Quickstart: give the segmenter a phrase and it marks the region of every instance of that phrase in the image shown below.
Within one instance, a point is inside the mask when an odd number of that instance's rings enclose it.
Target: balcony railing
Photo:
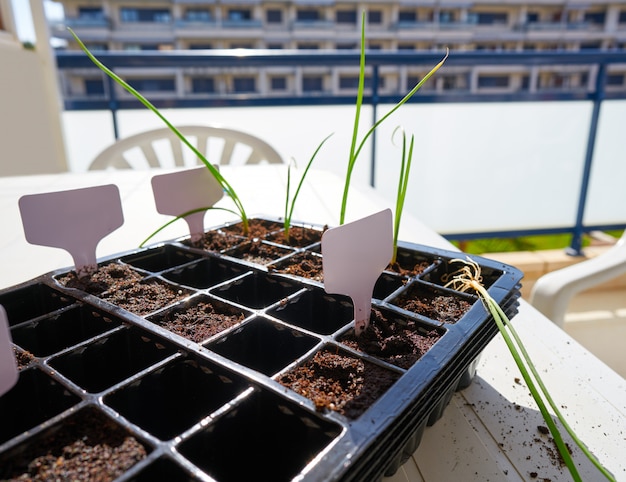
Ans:
[[[626,88],[606,90],[607,71],[611,65],[626,65],[626,52],[589,51],[581,52],[457,52],[446,61],[446,68],[485,66],[513,66],[519,68],[566,66],[586,66],[592,76],[587,89],[535,90],[522,87],[515,91],[496,92],[492,91],[480,92],[429,89],[417,94],[409,104],[452,103],[474,103],[547,101],[554,102],[581,101],[589,103],[591,107],[585,151],[580,173],[575,220],[572,224],[555,227],[547,227],[447,233],[449,239],[516,236],[531,234],[572,233],[572,253],[581,253],[582,235],[591,230],[626,229],[626,216],[619,222],[607,224],[590,224],[584,222],[601,106],[606,99],[626,99]],[[213,50],[209,51],[179,51],[126,53],[118,52],[99,52],[99,60],[114,70],[124,68],[143,68],[147,69],[208,67],[229,69],[245,67],[264,68],[281,66],[300,67],[358,66],[360,56],[354,51],[290,51],[252,50],[240,51]],[[197,98],[173,95],[167,98],[154,99],[155,106],[165,108],[195,108],[241,106],[328,106],[353,105],[355,98],[353,93],[339,95],[325,92],[312,95],[305,92],[298,95],[250,95],[242,94]],[[377,108],[383,105],[395,104],[402,99],[404,92],[380,94],[380,69],[390,66],[422,66],[425,71],[442,59],[442,54],[437,52],[388,52],[372,51],[367,54],[367,63],[371,80],[363,102],[373,110],[372,124],[378,119]],[[112,115],[114,130],[117,136],[117,114],[119,110],[144,108],[139,102],[129,98],[118,98],[111,82],[106,98],[65,99],[65,110],[109,110]],[[94,67],[82,52],[59,51],[56,56],[59,70],[83,69]],[[375,185],[376,165],[376,138],[372,137],[371,184]]]

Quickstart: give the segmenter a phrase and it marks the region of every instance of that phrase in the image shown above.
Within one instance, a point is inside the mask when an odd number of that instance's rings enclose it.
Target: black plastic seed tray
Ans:
[[[282,245],[281,224],[272,219],[258,219],[270,232],[254,240],[227,233],[237,225],[222,225],[206,234],[221,237],[214,251],[194,246],[185,238],[99,260],[99,270],[107,271],[109,284],[72,287],[70,270],[60,270],[0,292],[0,303],[6,309],[21,373],[17,385],[0,399],[0,479],[10,479],[32,470],[59,470],[59,461],[72,460],[83,469],[125,480],[290,480],[319,481],[376,480],[393,473],[418,446],[425,427],[438,421],[455,391],[470,385],[481,352],[498,330],[476,295],[454,291],[443,285],[460,265],[452,261],[459,253],[412,244],[401,244],[398,260],[406,272],[384,271],[376,285],[372,307],[388,321],[382,321],[383,331],[392,325],[430,343],[410,354],[394,334],[382,345],[363,344],[353,336],[352,306],[348,297],[327,294],[313,265],[320,260],[321,226],[301,225],[314,236],[295,247]],[[516,268],[470,255],[481,268],[485,286],[510,318],[517,313],[521,274]],[[356,385],[360,391],[347,400],[325,404],[301,388],[305,382],[314,385],[323,379],[340,380],[332,371],[315,372],[311,379],[291,385],[296,373],[318,366],[325,356],[335,361],[349,380],[342,387]],[[291,273],[284,268],[296,257],[305,257],[310,277]],[[100,460],[93,447],[110,446],[112,453]],[[128,268],[136,279],[130,284],[121,275]],[[135,294],[118,293],[134,283]],[[151,300],[145,307],[138,302],[143,294]]]

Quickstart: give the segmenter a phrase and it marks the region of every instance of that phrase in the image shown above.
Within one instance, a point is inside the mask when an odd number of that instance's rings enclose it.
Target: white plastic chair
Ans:
[[[148,167],[162,167],[166,155],[173,160],[174,166],[179,167],[185,166],[185,150],[190,151],[170,129],[166,127],[144,132],[121,139],[105,149],[92,161],[89,170],[102,170],[110,167],[122,169],[129,169],[138,163],[132,156],[142,158],[139,162],[147,163]],[[283,159],[273,147],[263,140],[247,133],[231,129],[211,126],[177,126],[178,130],[213,164],[230,164],[240,153],[244,164],[258,164],[263,161],[270,163],[283,163]],[[218,160],[212,154],[214,145],[217,151]],[[164,140],[170,149],[161,148]],[[196,159],[198,165],[202,162]]]
[[[558,326],[563,327],[565,315],[569,301],[577,293],[612,279],[626,272],[626,230],[615,245],[605,252],[595,257],[553,272],[546,274],[539,278],[531,290],[530,303]]]

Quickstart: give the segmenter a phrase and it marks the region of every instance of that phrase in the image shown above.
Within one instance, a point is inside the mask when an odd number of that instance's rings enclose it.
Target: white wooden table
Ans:
[[[389,481],[555,481],[570,480],[569,473],[554,460],[554,447],[547,436],[540,433],[537,427],[545,424],[523,382],[501,337],[497,336],[484,351],[475,379],[468,388],[455,394],[443,417],[432,427],[428,427],[417,450]],[[515,325],[563,413],[581,438],[618,480],[626,480],[626,381],[601,362],[522,299],[519,314],[514,318]],[[0,289],[25,281],[45,272],[71,265],[71,256],[61,250],[31,245],[25,242],[17,202],[21,195],[114,183],[120,188],[125,218],[125,225],[104,239],[98,247],[98,257],[133,249],[152,231],[169,219],[156,213],[149,180],[158,171],[103,171],[86,173],[0,178]],[[283,215],[286,172],[285,166],[246,166],[221,169],[238,192],[250,214],[265,214],[278,217]],[[321,224],[337,225],[343,183],[335,174],[312,170],[303,188],[294,215],[294,219]],[[349,197],[347,221],[391,207],[371,189],[365,186],[354,186]],[[417,220],[404,217],[400,236],[402,240],[450,249],[449,243]],[[604,479],[566,436],[584,480],[595,481]],[[185,234],[186,224],[180,221],[161,233],[156,241]],[[216,211],[207,213],[205,223],[209,227],[233,218],[229,215]]]

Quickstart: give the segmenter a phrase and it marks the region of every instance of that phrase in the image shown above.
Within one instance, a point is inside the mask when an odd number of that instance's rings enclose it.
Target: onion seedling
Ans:
[[[406,133],[402,129],[402,153],[398,187],[394,217],[393,234],[393,252],[390,264],[395,264],[397,259],[397,249],[399,229],[408,185],[408,181],[410,172],[414,146],[414,135],[411,135],[410,143],[407,152],[406,137]]]
[[[242,221],[242,227],[244,236],[248,234],[248,217],[241,201],[233,188],[216,167],[209,162],[204,154],[199,151],[158,109],[139,92],[98,60],[89,50],[71,28],[67,28],[84,52],[96,66],[132,95],[162,120],[166,125],[202,162],[208,169],[222,187],[224,191],[233,201],[236,207],[237,213],[240,217]],[[181,215],[173,220],[174,221],[192,213],[190,212]],[[159,231],[171,223],[171,221],[158,230]],[[157,233],[155,232],[150,237]]]
[[[287,176],[286,195],[284,217],[284,240],[288,245],[290,238],[290,233],[291,221],[295,204],[297,198],[306,176],[314,160],[324,144],[332,135],[332,133],[323,139],[312,155],[305,168],[292,199],[290,200],[291,164],[289,164],[287,170]]]
[[[367,140],[378,127],[412,97],[441,67],[448,57],[449,51],[447,50],[443,59],[434,67],[387,113],[376,122],[366,133],[357,147],[358,130],[363,99],[365,76],[365,11],[362,16],[361,31],[361,39],[359,77],[357,95],[355,116],[348,164],[341,206],[339,224],[345,223],[345,217],[349,187],[354,166],[359,155]]]
[[[574,481],[583,481],[556,424],[548,410],[546,403],[550,406],[563,427],[585,455],[604,476],[610,481],[616,481],[614,477],[589,450],[573,431],[549,393],[513,325],[497,302],[490,295],[482,283],[481,268],[472,260],[454,259],[449,263],[464,263],[461,268],[448,276],[445,286],[464,292],[472,290],[476,292],[486,308],[494,319],[502,336],[536,403],[547,425],[562,458],[569,470]]]

